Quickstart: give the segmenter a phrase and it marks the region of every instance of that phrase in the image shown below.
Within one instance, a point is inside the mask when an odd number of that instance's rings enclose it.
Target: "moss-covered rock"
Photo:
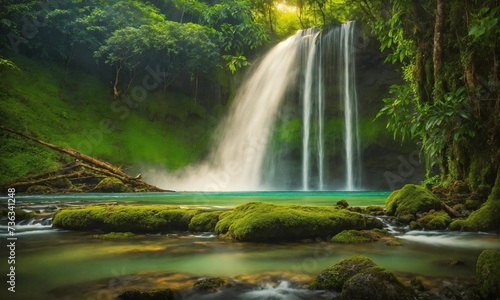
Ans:
[[[432,192],[420,186],[412,184],[407,184],[402,189],[392,192],[386,200],[386,213],[391,216],[393,215],[399,218],[408,215],[415,215],[422,212],[427,212],[433,209],[438,210],[442,210],[442,203]],[[401,221],[405,220],[398,220]]]
[[[477,210],[471,213],[466,220],[462,219],[453,221],[450,225],[451,230],[483,231],[500,231],[500,168],[495,181],[495,184],[486,202]]]
[[[219,220],[219,215],[223,212],[217,211],[213,211],[215,212],[203,212],[199,214],[194,216],[191,220],[189,224],[189,230],[193,231],[204,232],[213,232],[215,231],[215,227],[217,223]]]
[[[352,257],[345,259],[334,265],[322,271],[316,278],[313,282],[310,287],[311,289],[315,289],[341,291],[343,286],[346,281],[355,275],[369,268],[377,266],[374,262],[368,258],[364,256],[352,256]]]
[[[380,238],[385,236],[389,236],[386,230],[375,229],[373,230],[360,230],[362,231],[354,230],[345,230],[339,233],[332,238],[331,241],[337,243],[357,243],[372,242],[380,240]]]
[[[78,208],[64,208],[55,213],[53,220],[53,226],[59,228],[77,230],[101,230],[111,232],[126,232],[128,231],[136,233],[141,232],[163,232],[175,230],[187,230],[191,219],[202,211],[194,209],[184,209],[177,207],[162,205],[140,205],[136,206],[132,205],[95,205]]]
[[[96,236],[99,238],[106,239],[119,239],[128,238],[134,236],[134,234],[130,232],[111,232],[109,233]]]
[[[216,234],[242,241],[260,241],[295,240],[307,238],[328,237],[336,234],[344,230],[353,229],[361,230],[365,229],[382,228],[383,226],[382,222],[374,218],[369,218],[364,215],[335,207],[325,207],[273,204],[258,202],[251,202],[237,207],[229,212],[222,213],[219,217],[220,219],[215,228]]]
[[[114,177],[106,177],[99,182],[93,190],[95,192],[105,192],[116,193],[127,192],[131,192],[132,190],[119,179]]]
[[[397,239],[396,238],[386,241],[386,245],[389,246],[401,246],[403,245],[400,239]]]
[[[349,207],[349,205],[347,201],[345,200],[340,200],[336,203],[336,207],[337,206],[341,208],[345,208]]]
[[[148,291],[132,290],[126,291],[122,293],[118,296],[118,299],[123,300],[169,300],[174,299],[174,292],[170,289],[166,288],[168,289],[164,289]]]
[[[500,250],[484,250],[480,255],[477,261],[476,266],[476,283],[483,299],[500,299]]]
[[[430,230],[441,230],[446,229],[451,222],[451,217],[444,211],[438,211],[432,210],[429,212],[424,216],[418,219],[416,223],[416,227],[425,229]]]
[[[364,270],[348,279],[343,286],[341,295],[343,299],[370,300],[414,300],[414,295],[411,289],[403,284],[391,273],[379,267],[371,267]]]
[[[69,179],[65,178],[58,178],[60,179],[52,180],[49,184],[53,187],[59,189],[71,189],[73,186],[72,182]]]
[[[194,288],[200,291],[207,292],[211,292],[209,293],[216,292],[220,287],[224,286],[225,282],[222,278],[217,277],[213,277],[211,278],[204,278],[199,280],[194,284]]]
[[[45,194],[50,194],[54,193],[54,189],[52,187],[41,185],[34,185],[27,188],[26,193],[27,194],[32,194],[36,195]]]
[[[364,208],[362,212],[366,214],[378,216],[386,214],[385,213],[384,207],[380,206],[372,205],[374,206],[369,206]]]
[[[31,211],[32,212],[27,212],[21,209],[16,209],[14,210],[15,214],[15,219],[16,223],[23,220],[30,219],[34,217],[35,213]],[[11,211],[8,209],[0,209],[0,218],[5,218],[9,216],[9,214],[7,214]]]

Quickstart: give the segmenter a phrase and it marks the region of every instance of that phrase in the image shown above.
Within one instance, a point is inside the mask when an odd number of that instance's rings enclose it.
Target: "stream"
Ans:
[[[29,210],[35,210],[48,215],[35,220],[28,220],[16,226],[16,293],[14,298],[8,293],[6,283],[2,284],[0,295],[1,299],[113,299],[121,292],[131,289],[172,288],[179,291],[179,299],[330,299],[338,296],[332,291],[309,291],[307,286],[323,269],[353,255],[365,255],[382,267],[389,270],[406,283],[417,276],[432,293],[447,284],[463,285],[474,280],[476,258],[485,249],[500,249],[500,236],[483,233],[467,233],[443,231],[412,231],[387,224],[385,228],[402,241],[403,246],[387,246],[383,241],[371,243],[347,245],[311,240],[293,243],[250,243],[219,239],[211,232],[200,233],[182,232],[147,235],[136,235],[131,238],[107,240],[98,238],[96,232],[78,232],[53,229],[50,224],[51,214],[58,207],[85,205],[96,203],[127,203],[170,204],[199,207],[214,210],[225,210],[249,201],[263,201],[277,203],[291,203],[313,205],[334,205],[339,199],[345,199],[353,206],[383,205],[388,193],[374,192],[259,192],[247,193],[101,194],[34,196],[21,196],[17,198],[17,207]],[[222,276],[230,285],[215,294],[199,294],[191,288],[199,278]],[[5,245],[1,247],[0,269],[7,271],[8,249]],[[6,243],[7,229],[5,225],[0,225],[1,244]]]

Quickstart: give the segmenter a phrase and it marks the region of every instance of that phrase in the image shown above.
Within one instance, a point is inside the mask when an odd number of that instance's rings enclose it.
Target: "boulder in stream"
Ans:
[[[270,241],[288,241],[306,239],[325,238],[330,237],[342,231],[351,229],[360,230],[379,228],[383,227],[382,222],[378,219],[367,217],[360,213],[353,212],[335,207],[326,207],[295,205],[275,204],[259,202],[251,202],[239,206],[230,211],[222,213],[219,217],[219,221],[214,229],[219,236],[230,238],[241,241],[251,241],[255,242]]]

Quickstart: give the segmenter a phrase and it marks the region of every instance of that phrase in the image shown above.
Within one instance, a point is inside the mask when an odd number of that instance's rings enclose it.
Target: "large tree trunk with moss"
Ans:
[[[435,20],[434,33],[433,58],[434,74],[434,98],[438,99],[442,98],[444,94],[443,79],[443,53],[444,19],[444,0],[437,0],[436,16]]]
[[[450,224],[450,228],[453,230],[484,231],[491,231],[500,232],[500,168],[497,168],[496,179],[492,190],[487,200],[478,210],[474,212],[465,220],[457,220]]]

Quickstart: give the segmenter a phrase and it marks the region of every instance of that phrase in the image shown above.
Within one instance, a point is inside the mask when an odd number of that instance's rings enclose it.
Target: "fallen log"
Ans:
[[[75,162],[69,164],[58,170],[49,172],[42,174],[28,177],[19,181],[0,185],[0,188],[16,188],[21,187],[26,189],[30,186],[41,185],[63,179],[67,179],[71,180],[80,179],[82,175],[89,177],[91,175],[95,178],[110,177],[117,178],[125,184],[130,186],[133,191],[144,191],[167,192],[172,192],[169,190],[165,190],[149,184],[141,180],[141,176],[132,177],[123,172],[120,168],[102,160],[88,156],[73,149],[63,148],[25,134],[0,125],[0,130],[5,131],[35,142],[54,150],[71,156],[75,158]],[[71,172],[76,168],[81,168],[80,170]],[[96,174],[90,174],[89,171],[95,172]]]
[[[85,162],[98,166],[103,169],[105,169],[115,174],[120,176],[127,177],[128,175],[123,172],[120,168],[113,165],[109,163],[89,156],[73,149],[69,149],[60,147],[41,140],[20,132],[11,129],[0,125],[0,129],[20,136],[27,139],[31,140],[45,146],[57,151],[67,154]]]

